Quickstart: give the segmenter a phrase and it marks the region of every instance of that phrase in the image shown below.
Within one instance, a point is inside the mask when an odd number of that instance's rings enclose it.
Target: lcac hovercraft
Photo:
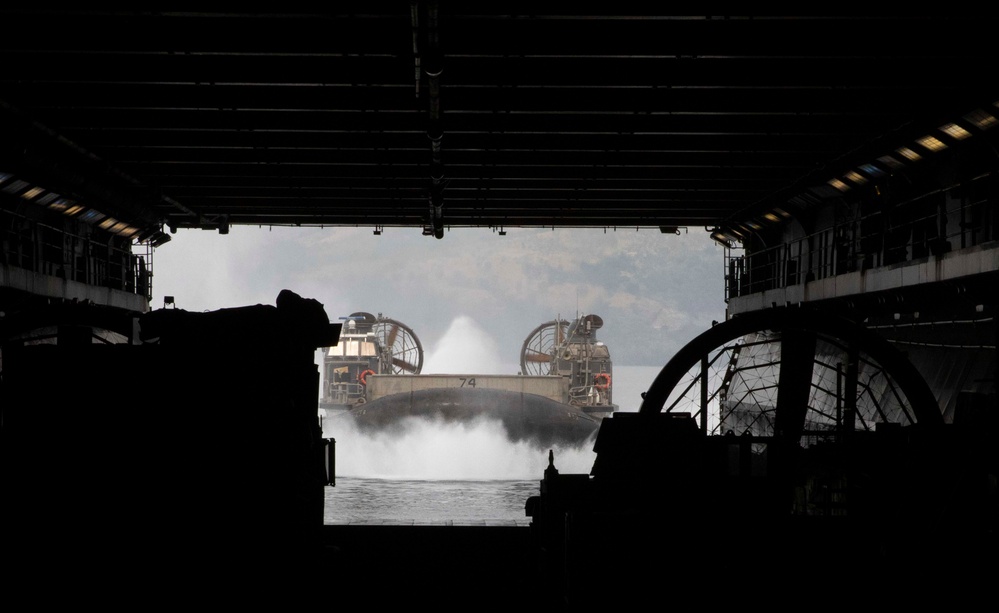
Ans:
[[[486,417],[501,421],[511,442],[527,442],[542,448],[564,445],[582,445],[593,439],[603,418],[618,410],[612,400],[613,374],[609,348],[595,336],[604,323],[598,315],[582,315],[572,321],[559,318],[542,324],[531,331],[521,347],[520,374],[451,373],[447,374],[422,374],[424,354],[420,340],[409,326],[379,314],[356,312],[347,317],[337,345],[327,348],[324,360],[320,413],[325,437],[333,437],[338,421],[348,419],[361,431],[392,431],[404,428],[408,420],[420,418],[452,422],[470,422]]]

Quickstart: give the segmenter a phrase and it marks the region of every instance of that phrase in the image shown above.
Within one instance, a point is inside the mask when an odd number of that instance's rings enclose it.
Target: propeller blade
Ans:
[[[387,346],[391,347],[394,346],[397,335],[399,328],[398,324],[393,324],[388,336],[387,341]]]
[[[392,361],[393,364],[398,367],[409,372],[415,372],[417,369],[417,367],[399,358],[393,358]]]
[[[552,355],[535,352],[533,353],[528,353],[525,357],[526,362],[550,362],[552,358]]]

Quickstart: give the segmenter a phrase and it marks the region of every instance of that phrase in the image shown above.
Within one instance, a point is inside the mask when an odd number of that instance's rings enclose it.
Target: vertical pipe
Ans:
[[[326,466],[326,486],[335,487],[335,449],[336,443],[335,438],[326,438],[324,442]]]
[[[700,383],[701,399],[700,426],[703,434],[707,434],[708,391],[708,358],[706,354],[701,358],[701,372]]]
[[[419,3],[415,0],[411,0],[411,11],[412,32],[413,40],[414,66],[415,90],[415,96],[419,99],[420,91],[420,83],[422,75],[421,70],[421,61],[419,49]]]
[[[843,381],[842,364],[841,362],[836,365],[836,426],[837,438],[841,438],[843,433],[843,414],[842,389]]]
[[[848,350],[848,359],[843,393],[844,403],[844,431],[848,434],[852,433],[856,426],[856,407],[858,379],[858,351],[855,345],[851,345]]]
[[[442,60],[439,47],[438,26],[438,2],[431,0],[427,8],[427,60],[423,66],[428,80],[429,98],[429,122],[427,134],[431,142],[431,170],[430,225],[436,238],[441,239],[443,235],[443,201],[444,177],[442,154],[443,129],[441,125],[442,115],[440,100],[440,78],[442,71]]]

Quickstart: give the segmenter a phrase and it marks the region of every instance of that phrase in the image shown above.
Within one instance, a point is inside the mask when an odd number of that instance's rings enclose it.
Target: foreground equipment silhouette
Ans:
[[[203,313],[161,310],[138,317],[138,335],[120,344],[94,344],[87,335],[65,333],[55,345],[5,343],[2,396],[5,542],[11,595],[32,594],[40,602],[134,603],[151,597],[179,602],[206,597],[226,602],[261,602],[262,595],[317,603],[341,596],[373,604],[435,603],[445,607],[487,601],[498,607],[604,608],[677,596],[709,594],[713,603],[737,605],[764,585],[769,603],[800,603],[822,582],[836,585],[828,599],[958,597],[991,580],[996,570],[995,399],[967,399],[953,425],[932,417],[921,387],[897,355],[853,324],[788,312],[716,326],[672,359],[654,383],[638,413],[616,413],[602,421],[595,443],[596,458],[589,474],[560,474],[552,453],[537,494],[524,502],[530,526],[323,525],[324,487],[330,486],[330,441],[323,438],[316,416],[319,378],[312,352],[335,341],[339,332],[318,303],[284,290],[273,307],[260,305]],[[675,411],[665,405],[686,366],[700,363],[699,351],[746,331],[762,323],[780,333],[782,356],[801,361],[817,335],[847,336],[893,371],[907,402],[909,423],[882,422],[866,431],[847,419],[835,419],[823,437],[812,431],[821,421],[799,405],[801,368],[785,368],[775,408],[761,403],[756,410],[775,413],[771,431],[752,426],[713,435],[699,413]],[[750,408],[740,406],[721,422],[745,426]],[[86,308],[62,321],[85,327]],[[741,386],[728,379],[726,393]],[[58,576],[59,590],[47,589]]]

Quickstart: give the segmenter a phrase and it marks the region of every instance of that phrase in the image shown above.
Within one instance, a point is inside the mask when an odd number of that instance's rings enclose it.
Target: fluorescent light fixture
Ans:
[[[34,198],[44,192],[44,189],[36,186],[29,189],[20,195],[23,199],[30,200]]]
[[[56,199],[58,198],[58,195],[51,192],[49,192],[44,195],[36,199],[36,203],[43,205],[48,205]]]
[[[895,158],[889,155],[881,156],[877,160],[890,168],[895,169],[900,168],[904,166],[904,164]]]
[[[779,217],[773,213],[766,213],[765,215],[764,213],[764,218],[772,222],[776,222],[781,221]]]
[[[940,127],[940,130],[956,140],[962,140],[971,136],[971,133],[962,127],[954,123],[950,123]]]
[[[154,234],[152,238],[149,239],[149,244],[154,247],[157,247],[171,240],[171,236],[160,231]]]
[[[125,225],[126,226],[116,232],[121,236],[126,237],[126,238],[131,237],[137,233],[139,229],[138,228]]]
[[[982,110],[976,110],[964,116],[964,119],[978,128],[984,130],[994,127],[999,121],[994,115]]]
[[[837,178],[835,178],[828,181],[828,184],[840,191],[845,192],[849,190],[850,186],[843,181]]]
[[[905,147],[900,148],[895,151],[910,161],[918,161],[922,159],[922,156],[913,150],[909,148]]]
[[[761,225],[755,222],[751,221],[747,221],[746,223],[750,228],[754,230],[758,230],[763,229]]]
[[[11,194],[15,194],[19,192],[23,189],[28,186],[28,183],[22,180],[17,179],[9,183],[3,187],[3,191]]]
[[[77,204],[73,204],[63,211],[65,215],[71,216],[81,212],[85,210],[85,206]]]
[[[732,246],[729,238],[720,230],[717,229],[710,234],[711,238],[718,243],[727,248],[731,248]]]
[[[875,177],[879,177],[884,175],[885,173],[882,169],[872,164],[865,164],[860,166],[860,170],[869,175]]]
[[[59,198],[48,204],[48,208],[58,211],[65,211],[73,202],[63,198]]]
[[[946,145],[938,139],[930,135],[928,135],[916,140],[916,142],[927,149],[934,152],[942,150],[946,148]]]
[[[780,208],[776,207],[775,206],[774,211],[774,212],[782,216],[783,217],[788,218],[792,215],[786,211]]]
[[[867,183],[867,178],[855,171],[850,171],[844,176],[848,179],[860,185]]]
[[[80,214],[78,218],[82,220],[87,223],[95,223],[105,217],[104,214],[92,209],[90,209]]]
[[[101,221],[98,225],[99,228],[104,229],[108,229],[112,226],[119,222],[112,217],[108,217]]]

